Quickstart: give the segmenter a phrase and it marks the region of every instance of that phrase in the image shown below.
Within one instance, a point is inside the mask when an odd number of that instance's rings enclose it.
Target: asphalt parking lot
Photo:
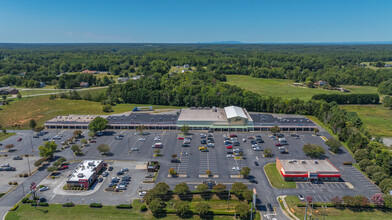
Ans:
[[[23,174],[27,173],[28,174],[30,173],[29,168],[29,164],[31,172],[33,172],[35,168],[34,163],[38,158],[36,157],[29,157],[28,159],[25,157],[21,157],[24,159],[20,160],[13,160],[13,157],[9,156],[7,157],[0,157],[0,165],[7,164],[11,167],[15,167],[17,169],[14,171],[0,171],[0,193],[4,193],[8,191],[8,190],[12,188],[12,185],[9,185],[9,182],[18,182],[16,183],[21,184],[27,179],[24,177],[19,177],[19,174]],[[3,167],[1,168],[5,168],[7,167]]]
[[[108,205],[115,205],[128,203],[134,199],[141,198],[139,195],[139,191],[144,190],[148,190],[152,188],[154,184],[145,184],[143,181],[147,173],[145,163],[141,162],[116,162],[110,163],[109,161],[108,165],[113,167],[113,171],[108,171],[109,173],[108,177],[103,177],[103,182],[96,182],[89,191],[65,190],[62,189],[66,182],[67,178],[71,171],[71,169],[77,165],[75,162],[70,169],[62,173],[60,178],[54,180],[46,178],[39,185],[47,186],[51,189],[43,192],[37,191],[37,195],[45,198],[52,203],[61,203],[72,202],[76,204],[88,204],[92,202],[100,203]],[[112,177],[117,177],[116,173],[123,168],[127,168],[130,170],[119,176],[120,177],[126,175],[131,176],[131,180],[126,190],[121,190],[120,192],[108,191],[107,189]],[[102,173],[101,175],[98,177],[102,177]]]

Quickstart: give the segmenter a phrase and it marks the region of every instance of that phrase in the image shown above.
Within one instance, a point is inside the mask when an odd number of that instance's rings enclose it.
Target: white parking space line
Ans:
[[[332,188],[335,189],[334,185],[332,184],[327,184],[328,188]]]

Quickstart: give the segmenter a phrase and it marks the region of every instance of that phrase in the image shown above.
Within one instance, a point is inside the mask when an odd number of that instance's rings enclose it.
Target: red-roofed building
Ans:
[[[98,72],[99,71],[91,70],[85,69],[87,70],[83,70],[82,73],[86,73],[97,74]]]

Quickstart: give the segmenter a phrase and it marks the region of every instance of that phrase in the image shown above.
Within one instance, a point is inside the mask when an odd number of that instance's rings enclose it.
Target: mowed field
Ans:
[[[109,113],[103,113],[101,103],[97,102],[78,100],[58,99],[50,100],[47,95],[27,98],[17,99],[12,100],[9,105],[2,106],[0,112],[0,122],[5,128],[10,129],[13,124],[17,124],[21,125],[21,129],[27,129],[30,120],[33,119],[37,121],[38,125],[42,125],[47,120],[59,115],[76,114],[87,114],[91,115],[98,114],[102,115],[107,114],[119,113],[132,111],[132,109],[138,106],[151,106],[151,105],[133,104],[119,104],[113,107],[113,112]],[[152,105],[155,110],[156,109],[175,109],[180,107]]]
[[[378,67],[372,66],[371,67],[370,62],[363,62],[361,63],[366,64],[366,68],[369,68],[374,70],[381,69],[392,69],[391,67]],[[392,64],[392,61],[386,61],[385,64]]]
[[[326,93],[343,94],[342,92],[315,88],[298,87],[292,85],[293,81],[284,79],[273,79],[255,78],[250,76],[242,75],[227,75],[227,83],[231,85],[235,85],[247,90],[255,92],[264,96],[281,97],[284,99],[292,99],[297,98],[305,100],[309,100],[313,95],[317,94]],[[377,93],[377,87],[366,86],[342,86],[354,93]]]
[[[392,110],[385,108],[381,105],[341,105],[342,108],[348,111],[357,112],[360,117],[364,123],[366,127],[372,135],[377,136],[392,137]]]

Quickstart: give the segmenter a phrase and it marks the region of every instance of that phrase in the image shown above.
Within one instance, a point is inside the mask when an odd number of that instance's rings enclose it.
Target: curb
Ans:
[[[299,218],[294,215],[288,207],[286,202],[285,199],[286,196],[279,196],[278,195],[277,200],[279,204],[279,206],[280,206],[279,197],[282,201],[284,206],[285,206],[283,210],[283,207],[280,207],[280,208],[283,214],[290,219],[300,220]],[[289,215],[286,214],[288,213]]]
[[[264,165],[263,169],[265,176],[266,176],[270,186],[275,189],[298,189],[297,183],[295,188],[277,188],[273,186],[272,185],[269,179],[267,173],[266,175],[265,167],[270,164],[272,163],[267,163],[269,164]]]

